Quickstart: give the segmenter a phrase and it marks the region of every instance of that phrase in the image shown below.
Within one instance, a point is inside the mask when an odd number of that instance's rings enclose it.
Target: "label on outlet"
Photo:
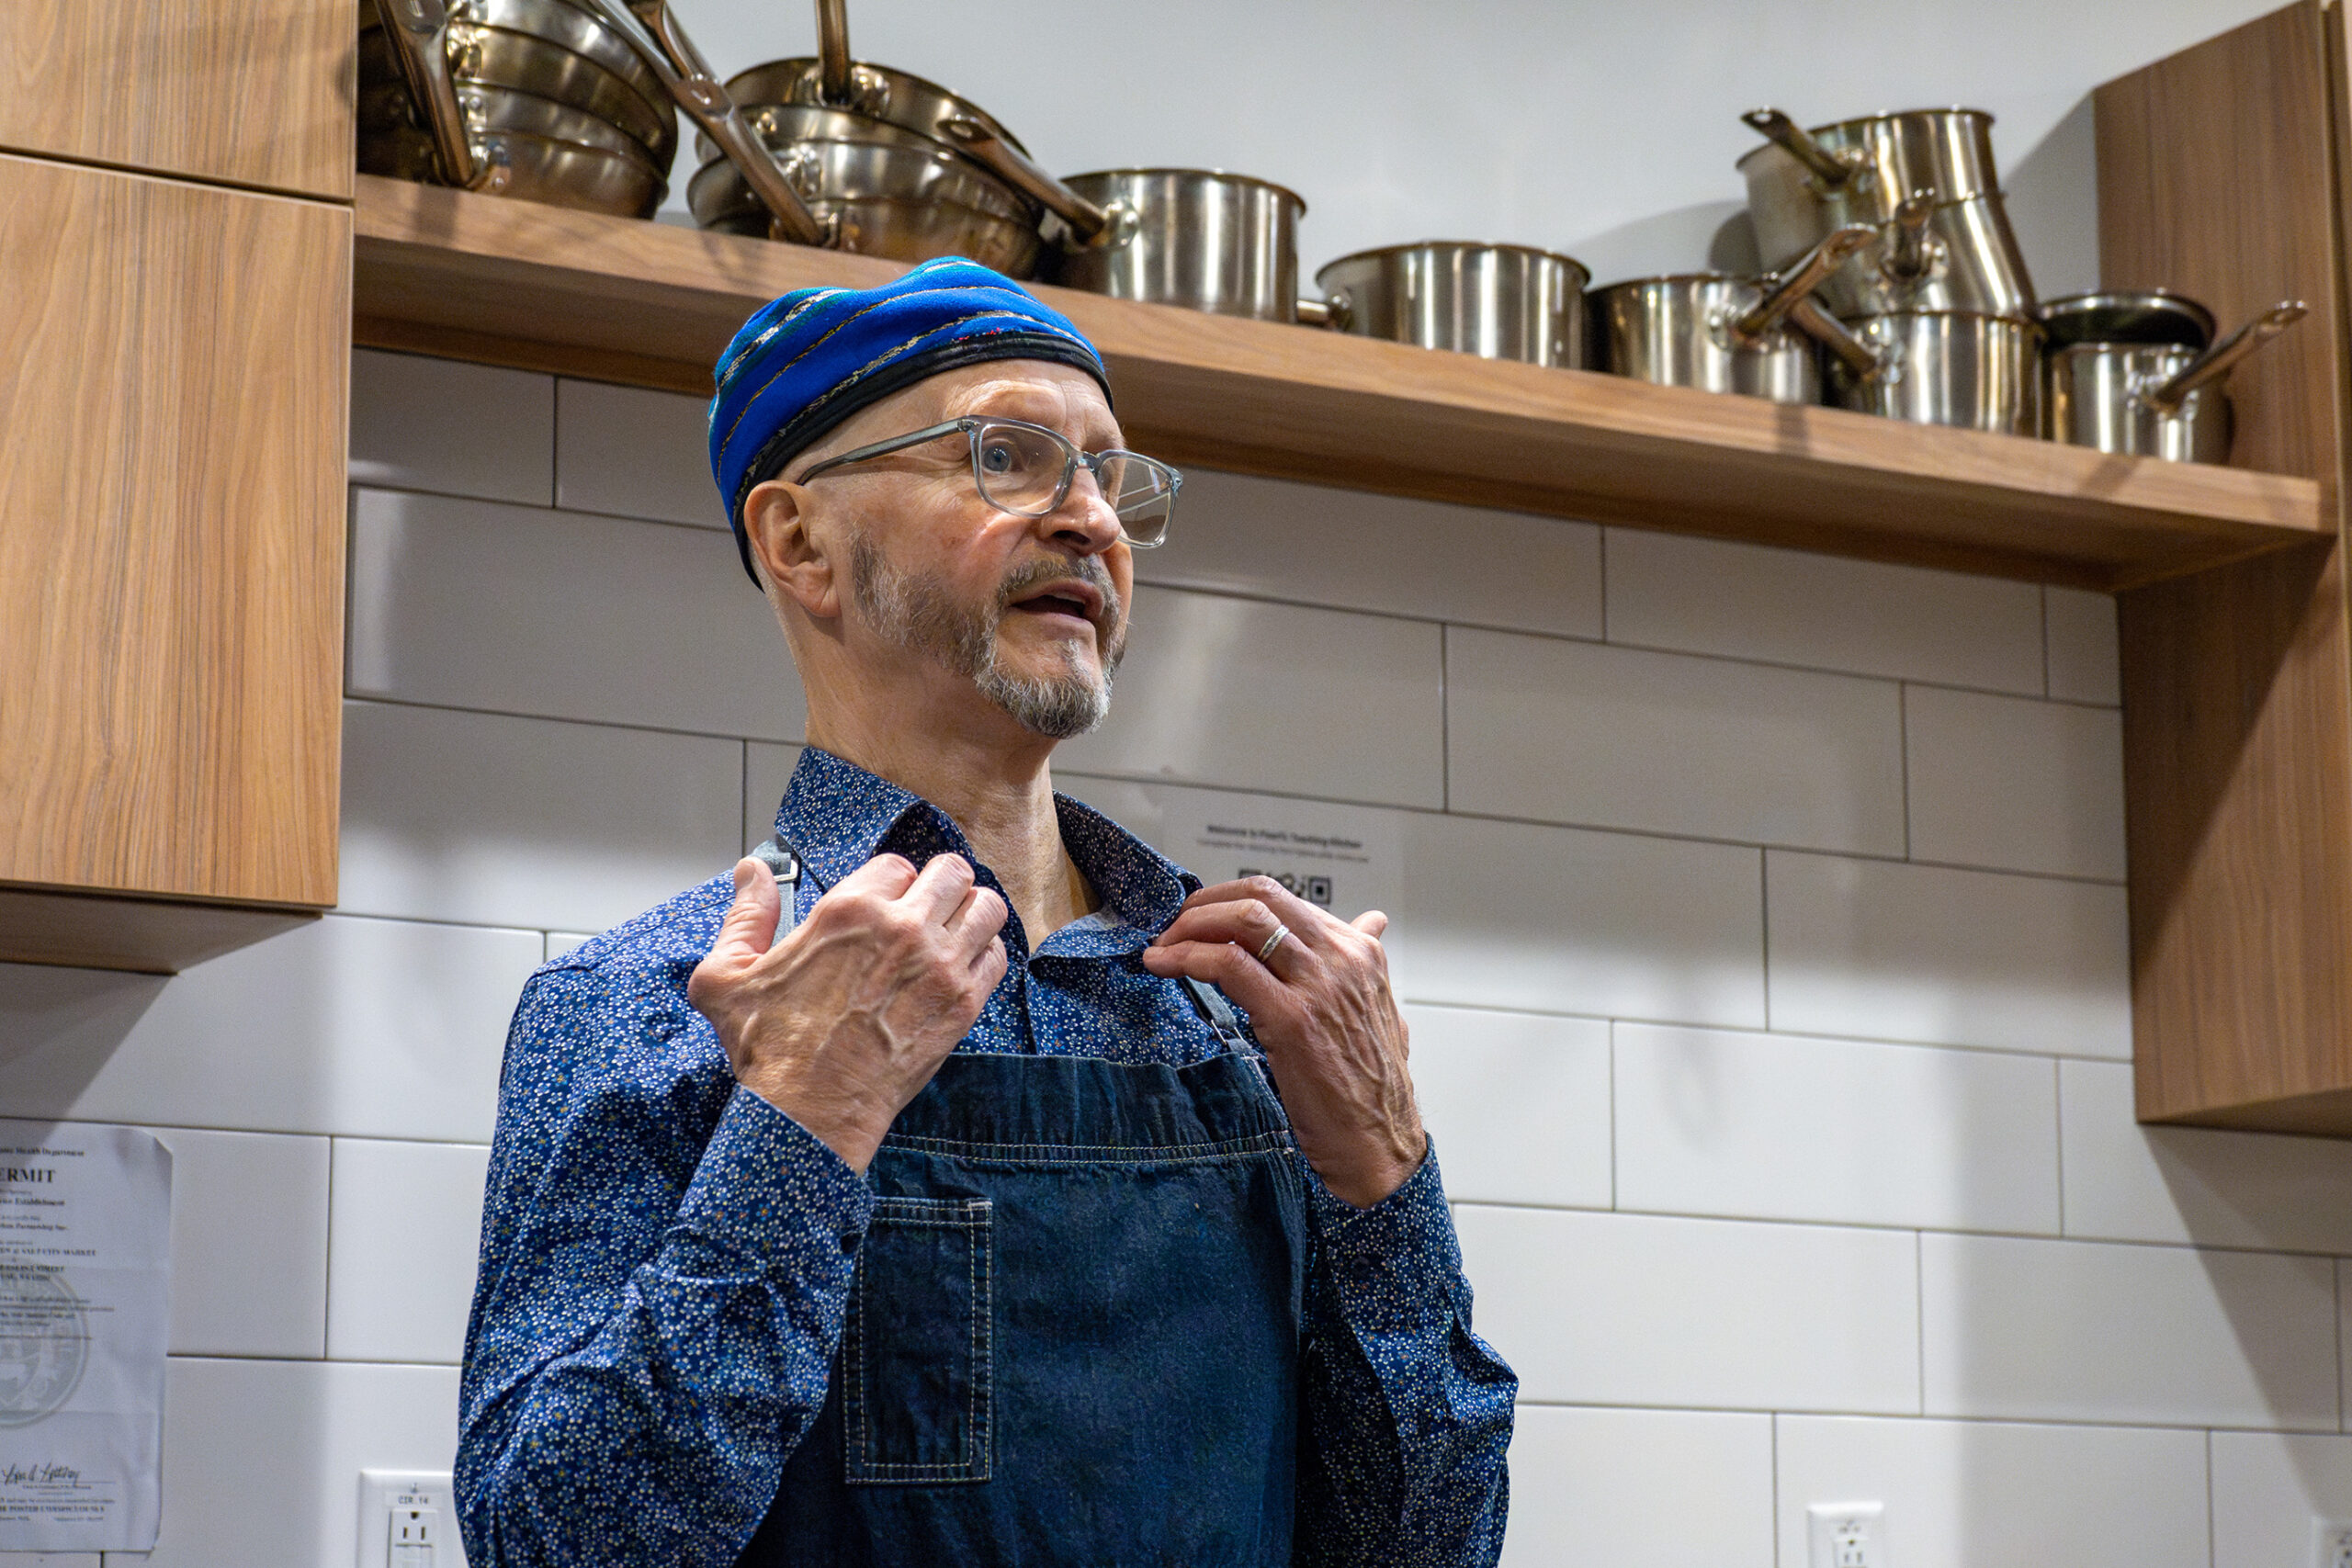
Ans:
[[[450,1473],[369,1469],[361,1472],[357,1535],[356,1568],[466,1568],[458,1526]]]
[[[1808,1568],[1890,1568],[1885,1542],[1883,1505],[1878,1502],[1817,1503],[1808,1506]]]

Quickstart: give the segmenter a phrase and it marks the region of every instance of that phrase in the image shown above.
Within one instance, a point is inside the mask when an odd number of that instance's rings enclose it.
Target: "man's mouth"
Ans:
[[[1044,617],[1065,616],[1092,628],[1102,612],[1102,598],[1099,590],[1088,584],[1066,581],[1043,585],[1008,605],[1008,610]]]

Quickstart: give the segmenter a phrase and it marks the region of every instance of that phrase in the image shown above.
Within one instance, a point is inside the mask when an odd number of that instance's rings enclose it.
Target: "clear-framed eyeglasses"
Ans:
[[[834,456],[811,467],[800,477],[804,482],[842,466],[885,456],[959,433],[968,436],[972,471],[979,495],[988,504],[1015,516],[1046,516],[1063,504],[1079,465],[1085,465],[1118,520],[1124,539],[1134,548],[1151,548],[1164,543],[1182,479],[1180,471],[1160,461],[1123,448],[1084,453],[1056,431],[1029,422],[989,416],[967,416]]]

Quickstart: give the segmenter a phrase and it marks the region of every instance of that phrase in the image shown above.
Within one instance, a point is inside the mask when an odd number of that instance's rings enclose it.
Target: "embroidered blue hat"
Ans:
[[[709,461],[745,566],[757,583],[741,513],[747,493],[859,410],[921,379],[967,364],[1015,358],[1054,361],[1086,371],[1110,394],[1107,372],[1094,348],[1069,320],[1002,275],[961,257],[944,257],[920,265],[886,286],[873,289],[807,288],[787,293],[761,309],[738,331],[718,362],[709,421]]]

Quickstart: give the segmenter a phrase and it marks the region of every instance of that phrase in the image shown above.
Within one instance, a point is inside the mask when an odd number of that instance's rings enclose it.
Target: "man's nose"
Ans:
[[[1080,463],[1074,473],[1061,505],[1038,521],[1046,536],[1067,547],[1087,555],[1102,555],[1122,537],[1121,525],[1091,470]]]

